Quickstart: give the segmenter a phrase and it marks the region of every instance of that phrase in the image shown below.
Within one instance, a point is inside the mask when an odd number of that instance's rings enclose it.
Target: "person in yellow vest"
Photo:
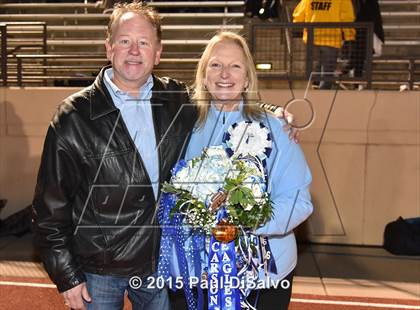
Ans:
[[[313,42],[318,60],[316,72],[320,72],[320,89],[331,89],[333,84],[332,77],[337,65],[337,58],[344,41],[354,41],[356,32],[354,28],[318,28],[314,30]],[[313,22],[354,22],[355,18],[352,2],[351,0],[301,0],[294,10],[293,15],[293,22]],[[305,28],[303,35],[303,41],[308,44],[308,32]],[[326,79],[326,76],[331,77]]]

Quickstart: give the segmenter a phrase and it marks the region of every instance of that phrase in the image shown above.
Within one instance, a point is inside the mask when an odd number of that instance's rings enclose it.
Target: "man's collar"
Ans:
[[[113,103],[112,98],[107,89],[104,82],[104,78],[105,70],[111,68],[111,66],[106,66],[100,71],[93,84],[90,89],[90,118],[93,120],[108,114],[112,112],[117,111],[117,109]]]
[[[104,72],[103,79],[105,83],[109,85],[114,94],[118,96],[122,92],[118,87],[112,80],[113,76],[113,68],[111,67],[112,68],[107,68]]]
[[[103,77],[106,84],[108,84],[115,96],[119,96],[129,94],[121,89],[112,81],[114,74],[112,66],[111,68],[107,68],[104,72],[104,76]],[[151,73],[145,83],[141,86],[139,88],[139,93],[143,92],[144,91],[151,91],[151,90],[153,86],[153,78]]]
[[[118,110],[115,106],[113,102],[112,98],[107,89],[104,80],[105,70],[109,69],[112,66],[105,66],[99,73],[90,89],[90,118],[93,120]],[[152,75],[151,78],[154,84],[153,91],[152,100],[155,96],[154,89],[159,90],[155,97],[160,97],[159,92],[162,88],[161,81],[157,78]]]

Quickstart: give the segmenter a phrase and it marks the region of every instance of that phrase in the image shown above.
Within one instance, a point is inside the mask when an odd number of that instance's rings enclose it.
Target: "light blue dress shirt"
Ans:
[[[313,210],[309,189],[312,177],[300,146],[288,138],[288,134],[283,129],[284,121],[269,115],[264,115],[260,121],[270,130],[273,140],[272,151],[270,156],[267,160],[266,166],[268,174],[268,191],[273,204],[274,213],[272,219],[263,226],[256,230],[255,234],[267,236],[277,269],[277,274],[269,272],[270,281],[279,281],[289,274],[295,267],[297,262],[297,248],[293,229],[307,219]],[[200,155],[205,147],[222,145],[222,137],[232,124],[246,120],[242,114],[242,102],[238,111],[224,112],[219,111],[211,104],[206,121],[203,127],[194,129],[184,159],[189,160]],[[174,248],[170,267],[172,275],[179,276],[178,262]],[[194,274],[193,262],[189,261],[187,256],[190,274],[200,278],[202,274]],[[201,252],[203,270],[208,264],[206,255]],[[186,248],[190,246],[193,238],[188,238],[186,242]],[[260,271],[260,279],[265,279],[264,272]]]
[[[104,82],[112,98],[115,105],[120,111],[122,117],[131,137],[135,144],[139,152],[148,174],[154,191],[155,199],[158,195],[159,181],[159,164],[158,151],[156,147],[156,139],[153,120],[151,103],[152,89],[154,84],[152,75],[150,75],[147,81],[140,89],[139,94],[139,98],[135,98],[126,92],[119,89],[112,80],[114,71],[110,68],[105,71],[104,78]]]

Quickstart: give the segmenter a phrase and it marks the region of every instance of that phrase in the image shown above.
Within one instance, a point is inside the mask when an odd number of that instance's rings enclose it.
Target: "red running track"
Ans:
[[[41,278],[0,277],[0,310],[30,310],[34,309],[49,310],[63,310],[68,309],[64,304],[62,297],[58,294],[55,288],[49,280]],[[420,300],[401,300],[376,298],[344,297],[328,296],[293,294],[290,310],[373,310],[396,309],[416,309],[420,310]],[[128,304],[123,310],[132,309]],[[274,304],[272,309],[260,309],[263,310],[276,310]]]

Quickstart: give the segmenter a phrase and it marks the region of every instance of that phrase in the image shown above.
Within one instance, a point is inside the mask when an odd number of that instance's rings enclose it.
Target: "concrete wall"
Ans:
[[[375,245],[382,245],[382,235],[385,224],[399,216],[408,217],[420,216],[420,92],[381,92],[365,91],[361,92],[341,91],[337,93],[330,91],[308,91],[307,98],[313,105],[316,114],[316,118],[311,128],[301,134],[301,144],[313,173],[312,195],[315,207],[315,212],[305,227],[307,239],[318,242]],[[68,95],[77,90],[73,88],[47,88],[4,89],[0,90],[0,198],[9,199],[6,209],[0,214],[3,218],[30,204],[32,196],[46,129],[57,104]],[[293,98],[292,92],[285,90],[262,90],[261,95],[265,101],[283,105]],[[310,115],[308,105],[300,100],[289,107],[298,120],[304,122]],[[294,97],[298,99],[304,96],[304,91],[294,91]]]
[[[25,207],[31,203],[33,193],[45,134],[50,121],[58,103],[69,94],[73,93],[76,89],[52,88],[28,88],[24,89],[14,88],[0,88],[0,198],[8,200],[6,207],[0,215],[3,218]]]
[[[315,210],[307,228],[310,240],[318,242],[376,245],[382,244],[384,228],[387,222],[394,220],[399,216],[408,217],[420,216],[420,92],[381,92],[365,91],[361,92],[341,91],[336,94],[330,91],[310,91],[306,96],[313,105],[316,113],[316,120],[311,128],[302,133],[302,145],[313,174],[312,194]],[[262,98],[266,101],[283,104],[293,98],[291,91],[280,91],[268,90],[262,92]],[[301,101],[290,107],[297,118],[308,116],[308,105]],[[304,91],[294,91],[294,98],[303,98]]]

